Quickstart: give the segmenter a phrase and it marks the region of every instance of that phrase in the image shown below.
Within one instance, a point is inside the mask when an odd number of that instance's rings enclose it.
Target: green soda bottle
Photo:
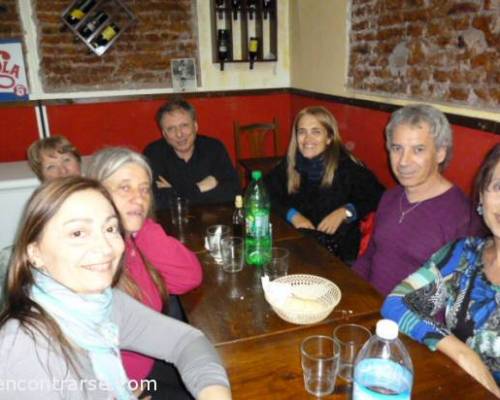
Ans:
[[[271,254],[272,240],[270,226],[270,201],[262,179],[262,172],[257,170],[252,172],[252,180],[245,194],[244,209],[245,207],[245,261],[247,265],[252,265],[260,267],[268,263],[271,258]]]

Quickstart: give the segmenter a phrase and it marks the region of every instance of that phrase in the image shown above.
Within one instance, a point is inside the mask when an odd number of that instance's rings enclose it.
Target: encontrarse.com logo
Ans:
[[[58,392],[73,391],[108,391],[109,387],[105,382],[93,379],[85,379],[77,380],[71,379],[63,380],[54,378],[45,380],[33,379],[12,379],[0,380],[0,392],[41,392],[54,391]],[[132,391],[139,390],[153,392],[157,390],[157,382],[153,379],[150,380],[144,379],[139,381],[135,380],[128,381],[128,388]]]

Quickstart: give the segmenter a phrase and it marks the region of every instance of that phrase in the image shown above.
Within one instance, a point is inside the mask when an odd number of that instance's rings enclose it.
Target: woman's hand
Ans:
[[[326,216],[319,224],[317,229],[322,232],[329,234],[334,234],[342,223],[347,217],[345,208],[342,207],[335,210]]]
[[[309,219],[305,217],[301,214],[297,212],[293,217],[291,220],[292,225],[297,229],[316,229],[315,227]]]
[[[212,385],[208,386],[201,390],[196,400],[231,400],[231,394],[230,390],[226,387],[221,385]]]
[[[451,335],[444,338],[437,343],[437,348],[453,360],[464,370],[490,391],[498,398],[500,398],[500,390],[487,366],[483,363],[478,354],[464,343],[454,336]]]

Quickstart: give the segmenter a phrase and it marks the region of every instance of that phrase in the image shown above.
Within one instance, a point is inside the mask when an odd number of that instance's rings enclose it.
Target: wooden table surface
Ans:
[[[245,266],[243,271],[233,274],[225,273],[220,266],[213,263],[208,254],[199,255],[204,267],[204,281],[200,287],[182,296],[181,301],[185,313],[190,324],[204,331],[211,341],[216,344],[263,336],[278,332],[299,329],[300,326],[288,323],[276,315],[265,299],[260,279],[260,268]],[[379,310],[382,303],[382,297],[366,282],[356,275],[346,266],[311,238],[303,238],[283,240],[276,244],[290,250],[289,267],[289,274],[304,273],[316,275],[329,279],[338,285],[342,293],[341,301],[326,320],[331,321],[342,320],[349,316],[370,314]]]
[[[234,274],[225,273],[211,258],[204,248],[204,234],[207,227],[219,223],[230,225],[233,205],[214,206],[192,207],[188,223],[180,228],[172,225],[167,212],[159,213],[159,221],[169,234],[176,236],[197,253],[204,267],[204,281],[200,287],[181,297],[181,302],[190,324],[202,330],[215,345],[225,364],[231,381],[234,400],[299,399],[314,399],[304,389],[299,352],[300,342],[309,335],[320,334],[331,335],[335,326],[340,323],[351,322],[360,323],[372,329],[378,319],[382,298],[371,286],[360,278],[339,260],[310,238],[303,236],[284,221],[272,216],[274,245],[286,247],[290,250],[290,264],[289,273],[308,273],[322,276],[335,282],[342,291],[342,300],[327,319],[318,324],[305,326],[290,324],[280,319],[265,301],[260,281],[260,272],[258,268],[245,266],[242,272]],[[489,399],[493,396],[445,356],[404,337],[404,341],[408,348],[415,368],[415,378],[412,399],[432,400],[436,399]],[[351,388],[339,377],[334,394],[324,399],[351,399]]]
[[[192,206],[190,209],[187,223],[183,224],[172,224],[170,216],[169,210],[164,210],[157,213],[158,222],[162,225],[168,234],[176,237],[195,253],[200,253],[205,251],[204,240],[206,229],[210,226],[216,224],[232,225],[232,216],[234,209],[233,204],[224,204],[220,205],[214,205]],[[274,242],[289,239],[302,237],[301,233],[294,229],[285,221],[281,218],[275,215],[271,215],[271,219]]]
[[[312,399],[317,398],[305,392],[300,359],[300,343],[307,336],[320,334],[331,336],[335,326],[343,321],[325,323],[245,341],[223,344],[216,347],[224,362],[229,375],[232,387],[233,400],[265,400],[269,399],[290,400]],[[402,335],[403,340],[410,354],[414,367],[414,384],[411,399],[416,400],[452,400],[456,399],[479,400],[494,398],[490,393],[449,359],[439,352],[432,352],[422,345]],[[337,378],[334,394],[323,399],[351,399],[352,386],[348,385],[342,378]],[[350,322],[360,323],[374,332],[375,323],[380,317],[376,313],[369,316],[351,318]]]

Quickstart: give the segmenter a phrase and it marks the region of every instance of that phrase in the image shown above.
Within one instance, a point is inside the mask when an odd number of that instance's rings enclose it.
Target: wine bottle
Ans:
[[[259,41],[257,37],[250,37],[249,42],[249,50],[248,48],[249,53],[250,65],[250,69],[253,69],[254,63],[257,58],[259,43]]]
[[[224,8],[223,10],[224,4],[224,0],[216,0],[215,2],[216,8],[218,11],[218,18],[221,19],[223,18]]]
[[[240,11],[241,5],[241,0],[232,0],[233,15],[233,19],[236,20],[238,19],[238,12]]]
[[[237,195],[235,198],[235,207],[232,218],[233,236],[243,237],[244,231],[245,219],[243,207],[243,199],[241,195]]]
[[[95,17],[80,30],[80,34],[85,38],[87,38],[91,36],[93,32],[94,32],[108,19],[108,15],[104,12],[99,12]]]
[[[119,33],[120,29],[115,23],[110,23],[107,27],[103,29],[98,38],[92,42],[93,47],[97,48],[104,47],[109,44],[114,37]]]
[[[82,20],[91,8],[96,4],[96,0],[82,0],[72,9],[66,17],[66,21],[71,25],[75,25]]]
[[[272,0],[263,0],[263,9],[264,19],[267,19],[267,15],[271,13],[272,7]]]
[[[219,29],[218,32],[218,40],[217,38],[218,46],[218,57],[220,64],[220,68],[222,72],[224,69],[224,61],[228,60],[229,54],[229,31],[226,29]]]
[[[256,8],[257,8],[256,4],[256,0],[247,0],[247,7],[249,15],[249,19],[252,20],[253,18],[254,12],[256,15]]]

